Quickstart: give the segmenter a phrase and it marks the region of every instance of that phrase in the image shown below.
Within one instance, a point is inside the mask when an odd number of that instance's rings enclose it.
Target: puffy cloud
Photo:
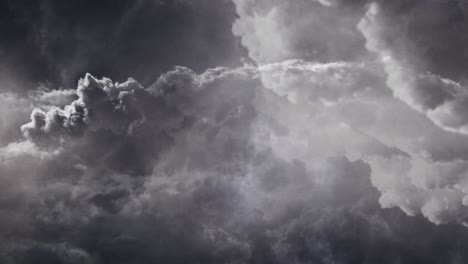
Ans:
[[[404,114],[397,124],[422,123],[434,137],[448,134],[385,92],[377,90],[375,71],[365,65],[344,63],[324,64],[293,60],[257,66],[248,65],[238,68],[214,68],[199,74],[181,66],[160,76],[154,84],[145,89],[133,79],[121,84],[87,75],[79,82],[75,100],[64,106],[54,107],[30,97],[39,108],[33,111],[33,119],[23,127],[24,141],[7,145],[1,151],[1,187],[6,190],[1,213],[10,216],[3,219],[1,232],[7,237],[0,250],[2,261],[29,263],[33,258],[64,263],[150,263],[156,259],[178,263],[197,261],[208,263],[247,263],[253,261],[273,263],[336,262],[354,259],[359,262],[372,260],[391,263],[398,259],[406,263],[416,260],[431,260],[430,256],[411,257],[416,253],[411,242],[431,248],[446,231],[437,229],[419,218],[407,218],[398,211],[383,211],[376,200],[386,207],[398,206],[414,216],[420,212],[436,223],[463,222],[463,188],[458,188],[466,165],[454,162],[435,168],[434,162],[414,159],[417,148],[405,144],[406,140],[417,142],[418,128],[413,126],[406,131],[384,127],[388,120]],[[418,225],[436,236],[432,238],[411,236],[410,229],[398,232],[400,225]],[[343,244],[363,242],[361,247],[351,249]],[[366,234],[352,228],[356,226],[372,229]],[[446,245],[447,250],[460,250],[454,242]],[[464,232],[455,225],[449,234]],[[394,246],[407,253],[391,251]],[[56,96],[69,98],[65,91]],[[300,100],[292,100],[297,93]]]
[[[380,204],[385,207],[399,207],[409,215],[422,214],[434,223],[465,222],[465,203],[466,143],[464,113],[465,98],[463,74],[456,65],[463,65],[463,40],[455,32],[455,28],[464,28],[463,16],[464,6],[454,2],[432,1],[426,5],[412,1],[343,2],[301,1],[296,3],[268,1],[235,1],[239,17],[233,27],[234,33],[240,36],[252,59],[259,63],[260,77],[264,86],[296,105],[291,107],[280,100],[260,99],[260,124],[253,135],[257,144],[268,146],[282,159],[306,161],[306,167],[311,170],[333,155],[345,155],[352,159],[362,159],[370,164],[372,184],[381,192]],[[453,39],[453,45],[441,43],[438,39]],[[316,54],[322,42],[330,45]],[[341,43],[347,47],[347,53],[339,52]],[[335,31],[333,37],[325,33],[331,30]],[[303,49],[293,43],[304,43]],[[284,60],[300,57],[303,60]],[[270,124],[272,131],[265,129]]]
[[[282,65],[263,66],[258,68],[248,65],[237,69],[217,68],[198,74],[186,68],[179,67],[163,75],[150,87],[144,88],[133,80],[120,84],[86,75],[79,83],[76,93],[77,99],[67,105],[53,108],[41,102],[33,112],[31,122],[23,126],[25,141],[2,147],[1,166],[1,185],[6,198],[2,205],[3,223],[1,232],[8,238],[0,249],[2,261],[29,263],[33,259],[66,263],[107,263],[119,261],[149,263],[156,258],[173,262],[202,261],[206,263],[244,263],[255,260],[262,262],[284,262],[284,251],[274,247],[281,239],[266,230],[282,230],[285,223],[282,219],[291,217],[306,207],[350,207],[373,198],[369,178],[370,169],[363,161],[351,161],[335,152],[336,156],[325,154],[313,164],[305,163],[306,156],[289,157],[278,151],[277,146],[268,146],[261,140],[263,127],[278,136],[286,136],[274,126],[280,116],[271,115],[266,107],[276,103],[283,104],[288,113],[305,103],[294,104],[262,87],[262,74],[293,70],[299,62],[286,62]],[[306,67],[312,67],[306,75],[334,76],[333,72],[322,73],[306,62],[301,62]],[[57,93],[59,97],[68,97],[68,93]],[[29,225],[28,230],[20,230],[23,225]],[[387,148],[380,143],[377,148]],[[182,250],[188,254],[178,254]]]
[[[242,43],[248,50],[249,56],[258,63],[277,62],[287,59],[297,59],[314,60],[324,62],[333,62],[339,60],[352,60],[365,54],[363,47],[364,40],[355,27],[360,18],[359,11],[362,7],[362,1],[308,1],[288,1],[266,0],[259,1],[245,0],[234,0],[239,17],[232,26],[234,34],[241,37]]]
[[[466,24],[461,19],[464,9],[455,2],[431,1],[426,5],[414,3],[408,4],[407,9],[403,14],[395,14],[395,9],[403,6],[405,1],[398,1],[390,5],[383,3],[374,3],[370,5],[365,16],[359,23],[359,28],[366,38],[366,46],[369,50],[378,54],[382,61],[388,75],[387,84],[393,91],[395,96],[408,104],[415,109],[424,113],[438,125],[450,131],[467,134],[467,122],[465,112],[467,101],[463,81],[465,77],[459,69],[465,62],[464,56],[459,56],[457,52],[463,53],[463,39],[459,37],[453,28],[465,28]],[[397,17],[404,17],[406,23],[394,23]],[[417,16],[421,12],[427,12],[433,15]],[[447,40],[453,41],[450,46],[445,44]],[[440,30],[433,29],[439,27]]]
[[[398,206],[410,215],[421,213],[431,221],[438,224],[453,221],[466,224],[465,187],[466,160],[465,151],[466,133],[464,107],[466,99],[464,88],[464,78],[458,67],[464,63],[464,59],[459,54],[463,40],[451,30],[456,27],[461,28],[466,26],[460,18],[464,11],[464,7],[454,2],[432,1],[424,5],[410,1],[396,1],[391,3],[377,1],[368,6],[367,11],[357,26],[366,39],[366,46],[369,51],[378,55],[386,75],[386,84],[392,91],[394,96],[408,105],[414,110],[424,114],[434,123],[431,125],[416,114],[411,114],[411,110],[405,109],[406,117],[395,124],[399,130],[423,129],[416,134],[412,132],[404,135],[406,143],[399,143],[401,134],[377,129],[386,125],[379,122],[371,125],[372,134],[389,144],[389,139],[410,154],[411,158],[405,157],[396,159],[368,160],[373,170],[372,181],[382,194],[379,202],[385,207]],[[452,39],[453,45],[442,44],[439,39]],[[421,12],[433,14],[420,16]],[[398,20],[405,23],[394,23]],[[438,27],[442,30],[432,30]]]
[[[6,239],[0,248],[0,259],[5,262],[28,263],[33,259],[63,263],[106,263],[119,261],[145,263],[158,259],[183,263],[195,260],[211,263],[244,262],[252,252],[246,238],[237,236],[243,227],[228,228],[227,217],[241,210],[236,201],[239,196],[231,180],[237,170],[233,164],[246,162],[251,152],[247,139],[249,125],[253,116],[250,102],[255,94],[252,84],[258,81],[244,80],[235,71],[229,72],[224,69],[213,69],[199,76],[186,68],[177,68],[160,77],[152,87],[144,88],[133,80],[120,84],[86,75],[79,83],[75,101],[60,108],[39,104],[40,108],[33,111],[31,122],[23,126],[25,141],[11,144],[1,149],[0,168],[2,195],[2,216],[2,236]],[[190,178],[179,178],[185,167]],[[160,185],[166,175],[169,186]],[[21,225],[31,226],[28,230],[21,231]],[[58,93],[58,97],[67,97],[68,93]],[[179,255],[180,250],[187,251],[187,255]],[[95,233],[105,227],[102,234]],[[220,218],[210,220],[213,215]],[[196,174],[203,176],[197,179]]]

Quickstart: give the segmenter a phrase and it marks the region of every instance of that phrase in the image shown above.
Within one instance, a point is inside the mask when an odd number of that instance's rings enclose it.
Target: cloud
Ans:
[[[236,79],[237,73],[225,73],[220,69],[213,69],[200,76],[185,68],[178,68],[164,75],[151,87],[143,88],[136,81],[130,80],[121,84],[87,75],[79,83],[76,92],[77,100],[61,107],[41,106],[33,111],[31,121],[22,127],[26,141],[2,147],[1,166],[2,206],[3,223],[1,232],[6,235],[12,233],[14,239],[8,239],[0,249],[2,261],[30,263],[31,259],[69,263],[84,261],[91,263],[123,261],[145,263],[158,259],[184,263],[190,260],[227,263],[249,258],[251,248],[245,240],[224,227],[229,210],[237,208],[236,191],[229,178],[233,176],[234,164],[245,162],[250,152],[246,140],[248,125],[252,117],[249,101],[255,91],[249,86],[231,93],[233,85],[253,83]],[[203,177],[194,182],[177,181],[184,167],[194,181],[197,173]],[[176,186],[158,186],[158,182],[164,179],[164,174],[168,174],[168,182]],[[101,236],[95,230],[110,226]],[[32,228],[22,233],[20,227],[27,224]],[[223,218],[210,223],[209,218],[213,215]],[[66,98],[69,93],[54,93],[54,96]],[[226,170],[225,178],[219,178],[219,173]],[[188,255],[178,255],[179,250],[185,250]],[[154,249],[162,240],[165,245]],[[154,223],[154,228],[147,229],[150,222]],[[57,240],[52,237],[54,233],[58,234]]]
[[[259,69],[261,76],[262,83],[266,88],[271,89],[280,96],[285,96],[293,103],[320,101],[331,104],[341,100],[349,100],[356,96],[366,93],[368,94],[377,93],[372,87],[378,81],[375,76],[375,72],[367,66],[351,63],[342,62],[324,63],[314,63],[298,60],[287,60],[280,63],[276,63],[260,65]]]
[[[240,37],[244,46],[248,49],[249,56],[258,63],[277,62],[288,59],[301,59],[325,62],[333,62],[339,60],[352,60],[365,54],[363,48],[364,39],[357,32],[355,26],[360,19],[359,12],[363,1],[354,1],[350,3],[343,1],[279,1],[265,0],[261,1],[241,0],[234,0],[239,17],[233,25],[233,33]]]
[[[343,63],[321,63],[292,60],[279,63],[243,66],[238,68],[214,68],[198,74],[185,67],[178,67],[160,76],[154,84],[145,88],[133,79],[123,83],[115,83],[106,78],[99,79],[88,74],[80,82],[73,96],[67,91],[50,93],[54,100],[37,100],[49,91],[28,97],[38,107],[33,113],[31,121],[23,126],[23,141],[3,146],[0,170],[4,176],[0,182],[6,198],[3,202],[2,234],[8,235],[0,250],[2,260],[29,263],[33,258],[62,263],[112,263],[120,261],[128,263],[150,263],[155,259],[180,263],[195,261],[207,263],[246,263],[253,261],[276,263],[305,262],[312,259],[322,263],[352,260],[363,262],[373,260],[388,264],[398,260],[409,263],[415,259],[431,260],[430,256],[411,257],[416,253],[411,243],[432,247],[446,231],[437,229],[420,218],[408,218],[395,209],[389,212],[380,208],[378,201],[385,207],[399,206],[409,214],[416,215],[420,212],[436,223],[463,222],[463,189],[449,190],[459,183],[465,165],[454,161],[435,170],[435,163],[418,160],[414,149],[401,143],[419,136],[417,127],[397,133],[385,128],[386,120],[402,115],[401,124],[422,122],[435,137],[447,133],[385,92],[376,91],[379,75],[365,64]],[[436,237],[412,237],[409,230],[396,231],[402,225],[417,225]],[[451,234],[462,234],[463,226],[451,226]],[[456,241],[445,246],[447,250],[459,251]],[[363,241],[362,247],[350,248],[342,245]],[[372,229],[364,234],[352,228],[356,226]],[[357,114],[368,112],[369,119],[363,120]],[[398,246],[408,253],[391,251]],[[295,101],[290,94],[300,94]],[[75,101],[60,105],[73,97]]]
[[[454,46],[458,48],[461,41],[452,30],[431,31],[424,28],[429,25],[441,28],[448,27],[450,19],[454,19],[457,26],[464,27],[462,20],[458,20],[462,7],[454,3],[434,2],[424,6],[412,1],[381,2],[371,3],[362,2],[350,4],[337,1],[333,5],[301,2],[295,3],[277,3],[273,1],[236,1],[239,17],[234,26],[234,33],[240,36],[252,59],[260,63],[261,79],[264,86],[297,105],[289,107],[280,101],[276,105],[270,101],[263,100],[266,114],[271,118],[267,123],[275,122],[276,126],[282,128],[282,132],[273,133],[260,126],[258,131],[263,131],[261,144],[270,146],[281,157],[289,160],[298,159],[306,162],[308,166],[334,155],[345,155],[353,159],[358,157],[370,164],[372,171],[371,178],[374,186],[382,193],[380,203],[385,207],[398,206],[410,215],[423,214],[433,223],[465,222],[465,209],[463,204],[465,163],[465,136],[456,133],[464,134],[464,110],[465,100],[462,73],[455,67],[455,63],[464,63],[458,54],[450,51],[450,46],[435,41],[427,43],[420,40],[436,39],[454,39]],[[333,44],[315,56],[308,56],[320,46],[320,42],[344,44],[349,50],[344,54]],[[336,29],[333,23],[326,23],[328,18],[353,34],[353,38]],[[435,16],[417,16],[422,9]],[[320,34],[332,29],[338,33],[330,36]],[[296,41],[307,44],[301,49],[293,45]],[[308,14],[317,12],[316,16],[300,16],[306,9]],[[304,20],[307,28],[296,26]],[[261,32],[268,32],[269,38],[261,36]],[[353,47],[366,47],[368,52]],[[297,57],[303,60],[284,60]],[[406,23],[395,23],[402,18]],[[308,62],[309,60],[326,62],[324,63]],[[311,36],[310,42],[303,36]],[[441,58],[441,54],[447,54],[447,58]],[[354,39],[357,46],[351,44]]]
[[[259,135],[256,127],[270,124],[258,122],[258,115],[268,114],[256,105],[267,96],[283,102],[288,108],[297,106],[262,87],[261,73],[267,70],[246,66],[237,69],[217,68],[198,74],[186,68],[179,67],[161,76],[152,86],[145,88],[132,79],[121,84],[87,75],[79,82],[76,92],[77,99],[67,105],[55,108],[41,104],[33,112],[31,121],[23,126],[24,141],[10,144],[2,148],[1,170],[3,177],[1,181],[2,190],[8,188],[2,206],[2,214],[10,216],[3,219],[3,235],[12,234],[14,239],[7,239],[0,251],[3,260],[29,263],[33,259],[71,263],[82,261],[93,263],[106,263],[118,261],[148,263],[155,259],[182,262],[198,260],[210,263],[244,263],[253,259],[278,262],[280,252],[272,247],[280,238],[266,235],[274,222],[274,229],[281,228],[284,223],[281,219],[315,201],[316,206],[354,206],[369,187],[369,167],[361,161],[352,162],[345,158],[329,158],[313,166],[299,160],[295,161],[279,156],[275,149],[267,148],[253,140]],[[57,97],[69,98],[69,92],[53,93]],[[274,69],[291,68],[286,62],[283,66],[275,65]],[[346,189],[346,194],[337,197],[332,194]],[[20,227],[27,224],[30,228],[21,231]],[[178,254],[182,250],[188,254]]]
[[[449,78],[456,77],[459,81],[463,77],[457,68],[465,62],[451,49],[459,49],[461,39],[450,29],[455,25],[462,28],[467,26],[457,18],[463,9],[455,3],[432,1],[426,6],[415,4],[410,4],[408,9],[404,28],[392,22],[396,15],[386,9],[376,2],[370,5],[366,14],[359,24],[360,29],[366,38],[366,45],[369,50],[378,54],[382,60],[386,71],[388,75],[387,84],[393,91],[395,96],[408,104],[416,110],[423,112],[438,125],[450,131],[467,134],[465,111],[466,99],[464,84]],[[426,16],[417,16],[412,13],[421,12],[421,8],[433,14],[430,18]],[[439,39],[444,39],[444,43],[449,39],[454,41],[453,45],[446,45],[439,43]],[[441,30],[426,30],[431,25],[447,29]],[[431,38],[436,41],[420,43],[422,40]],[[448,26],[449,16],[453,16],[454,22]],[[427,27],[417,31],[417,25],[423,25]],[[446,12],[438,12],[435,8],[439,8]],[[396,3],[395,6],[401,6],[403,3]],[[445,57],[440,57],[443,53]]]
[[[419,7],[438,16],[434,25],[443,24],[445,16],[434,7],[447,7],[431,3],[428,8],[411,1],[380,2],[314,1],[287,2],[235,0],[238,16],[232,31],[241,38],[250,58],[240,67],[213,67],[200,72],[179,65],[157,77],[151,85],[145,85],[131,78],[122,83],[87,74],[79,81],[76,89],[52,89],[41,87],[25,95],[2,94],[2,143],[0,150],[0,215],[0,261],[7,263],[30,263],[36,260],[53,263],[152,263],[156,260],[171,263],[439,263],[464,263],[468,256],[462,246],[466,244],[468,145],[463,129],[463,79],[453,71],[443,72],[431,54],[405,49],[418,42],[417,32],[424,38],[433,31],[412,29],[414,33],[400,38],[401,28],[393,22],[408,10],[408,25],[426,25],[430,19],[413,14]],[[136,6],[122,23],[129,27],[141,9]],[[399,37],[393,43],[388,36]]]
[[[7,144],[12,141],[19,139],[19,127],[25,120],[25,114],[31,111],[32,105],[29,101],[13,93],[0,93],[0,146]]]
[[[146,85],[151,84],[158,74],[169,70],[175,65],[183,65],[199,71],[220,65],[236,65],[244,52],[231,32],[231,24],[235,17],[234,5],[229,1],[218,1],[214,3],[208,0],[182,1],[157,0],[127,1],[84,1],[78,4],[65,4],[48,0],[43,2],[31,4],[26,1],[6,2],[1,4],[3,22],[0,28],[1,35],[6,36],[0,40],[1,72],[0,77],[4,86],[10,80],[12,87],[1,87],[10,91],[29,91],[35,89],[38,82],[49,81],[55,88],[73,88],[77,80],[87,72],[111,77],[116,80],[125,80],[132,75]]]

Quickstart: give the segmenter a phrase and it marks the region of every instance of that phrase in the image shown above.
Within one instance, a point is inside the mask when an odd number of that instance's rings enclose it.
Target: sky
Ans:
[[[0,0],[0,264],[144,264],[148,263],[279,264],[460,264],[468,262],[468,109],[468,36],[468,2],[463,0],[159,0],[44,1]]]

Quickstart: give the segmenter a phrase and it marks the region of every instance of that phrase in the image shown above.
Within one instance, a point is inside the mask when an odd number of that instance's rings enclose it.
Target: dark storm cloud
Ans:
[[[150,175],[156,163],[155,153],[164,150],[163,143],[170,143],[177,134],[181,137],[194,137],[196,130],[190,134],[186,126],[199,127],[202,138],[204,131],[213,135],[222,132],[209,122],[205,124],[196,116],[191,117],[178,113],[177,105],[167,106],[166,96],[177,102],[177,94],[190,93],[193,72],[187,71],[172,80],[165,77],[148,91],[132,80],[122,84],[115,84],[107,79],[97,80],[89,74],[81,81],[77,90],[78,99],[62,109],[35,110],[31,123],[24,126],[25,135],[36,144],[23,143],[11,144],[2,150],[2,182],[3,196],[2,215],[9,216],[3,219],[3,232],[7,237],[16,224],[28,222],[31,226],[31,232],[14,233],[13,239],[2,247],[3,260],[15,263],[29,263],[34,260],[62,263],[75,263],[83,259],[93,264],[96,259],[105,263],[117,261],[147,263],[157,256],[161,260],[175,261],[179,248],[194,252],[180,258],[180,262],[207,258],[203,245],[198,246],[203,240],[199,224],[205,223],[197,218],[196,205],[190,205],[190,200],[195,199],[195,203],[213,202],[211,197],[222,196],[212,206],[217,210],[226,209],[222,206],[232,199],[227,183],[215,183],[201,183],[199,192],[190,186],[187,198],[166,196],[162,192],[160,202],[168,212],[163,212],[161,217],[153,216],[149,209],[142,208],[141,215],[132,209],[127,215],[117,216],[124,206],[131,204],[132,199],[141,200],[139,194],[143,181],[130,175]],[[238,105],[231,101],[222,104],[215,113],[207,112],[207,120],[216,123],[225,120],[230,109],[228,104]],[[183,148],[188,143],[196,153],[188,153],[190,160],[200,154],[201,146],[180,140],[177,146]],[[197,167],[213,166],[214,158],[230,161],[219,153],[208,159],[205,166],[202,161],[193,161]],[[167,245],[155,251],[151,247],[163,241]],[[185,100],[185,107],[189,108],[200,102]],[[100,236],[94,232],[104,226],[109,226]],[[221,137],[219,148],[223,147],[222,140],[229,140],[229,133]],[[182,156],[176,156],[177,167],[184,163]],[[180,217],[187,218],[188,222],[174,223]],[[125,226],[129,227],[121,234],[114,233]],[[15,159],[22,159],[22,167],[15,164]],[[146,223],[153,223],[154,230],[147,229]],[[171,203],[180,204],[182,208],[172,208]],[[24,172],[28,168],[34,168],[35,173]],[[230,238],[226,237],[226,246],[230,247]],[[181,230],[172,235],[172,228]],[[192,110],[191,114],[202,114]],[[227,151],[225,155],[236,155]],[[157,206],[149,203],[158,211]],[[190,82],[183,84],[184,79]],[[171,118],[171,122],[163,121]],[[238,133],[230,133],[237,137]],[[138,226],[144,227],[141,231]]]
[[[36,261],[51,263],[151,263],[157,261],[176,263],[319,263],[384,263],[426,261],[441,263],[448,259],[466,259],[460,250],[465,232],[462,226],[439,229],[420,218],[410,220],[398,211],[382,211],[377,202],[378,193],[370,183],[371,168],[365,161],[351,161],[344,156],[328,157],[314,165],[305,158],[290,160],[272,146],[264,145],[251,139],[261,135],[259,128],[268,128],[273,120],[280,121],[275,113],[263,108],[263,103],[280,104],[287,113],[296,107],[263,88],[257,72],[269,75],[273,70],[233,69],[211,69],[200,75],[186,68],[180,67],[159,77],[155,84],[146,89],[133,80],[121,84],[87,75],[80,82],[77,90],[78,99],[58,110],[41,103],[46,119],[32,120],[24,129],[29,140],[2,147],[1,164],[3,197],[2,206],[2,234],[3,240],[0,256],[5,263],[32,263]],[[452,243],[444,244],[445,253],[436,258],[427,252],[447,236],[456,237]],[[402,155],[374,142],[379,150],[370,155],[389,157]],[[162,137],[152,134],[165,124],[165,118],[178,121]],[[293,126],[278,134],[286,139],[295,130]],[[70,120],[79,105],[85,114]],[[138,126],[141,133],[130,133],[132,125]],[[116,117],[102,120],[108,113]],[[413,236],[413,232],[432,236]],[[318,151],[326,151],[323,146],[317,145]],[[69,96],[66,92],[58,94],[65,98]],[[419,226],[416,232],[409,226]],[[30,137],[38,132],[41,137]]]
[[[188,69],[180,67],[162,76],[147,90],[133,80],[120,84],[114,84],[108,79],[97,79],[88,74],[80,82],[77,91],[78,99],[62,109],[35,110],[29,123],[22,128],[29,141],[13,143],[2,149],[2,184],[11,186],[5,197],[2,214],[8,215],[3,226],[10,226],[2,232],[8,241],[1,249],[3,262],[28,263],[34,260],[62,263],[151,263],[155,260],[174,263],[227,263],[233,261],[242,263],[249,258],[252,250],[242,233],[244,220],[230,222],[240,210],[247,212],[252,209],[242,209],[241,195],[235,182],[252,152],[252,147],[248,142],[248,129],[254,115],[251,102],[255,96],[255,81],[236,79],[219,82],[221,69],[208,71],[203,75],[197,75]],[[14,231],[26,222],[32,227],[23,233]],[[26,173],[23,169],[34,169],[36,173]],[[24,160],[20,167],[15,163],[18,159]],[[144,175],[151,178],[139,178],[134,175]],[[161,156],[152,158],[156,152]]]
[[[218,65],[231,65],[238,62],[242,49],[230,32],[231,24],[235,16],[233,5],[228,1],[171,1],[144,0],[138,1],[62,1],[48,0],[39,2],[19,1],[5,1],[1,2],[0,51],[3,83],[11,82],[11,89],[32,89],[40,81],[50,81],[56,87],[60,86],[73,87],[78,78],[89,72],[122,80],[132,77],[136,78],[147,84],[154,81],[155,75],[170,69],[175,65],[184,65],[198,71]]]
[[[465,263],[468,219],[467,138],[463,130],[465,99],[463,71],[455,66],[463,61],[463,37],[458,38],[455,29],[464,29],[464,3],[432,0],[425,5],[416,1],[363,1],[319,0],[297,1],[255,0],[215,1],[202,0],[63,2],[45,1],[29,5],[24,2],[5,1],[2,20],[15,22],[1,25],[1,31],[10,32],[9,40],[1,40],[2,55],[9,54],[2,62],[2,91],[16,90],[16,86],[33,81],[42,81],[36,89],[25,86],[26,94],[0,92],[0,263],[237,263]],[[237,42],[241,41],[250,57],[241,66],[231,67],[243,56]],[[441,43],[443,39],[452,40],[453,46]],[[77,88],[69,86],[79,77]],[[431,110],[445,108],[435,116]]]

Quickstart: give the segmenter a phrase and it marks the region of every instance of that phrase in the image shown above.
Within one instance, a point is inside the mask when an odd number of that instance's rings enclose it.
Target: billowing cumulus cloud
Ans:
[[[280,123],[287,123],[288,136],[274,138],[274,142],[266,143],[278,146],[278,152],[285,157],[311,161],[321,156],[342,154],[363,159],[372,167],[371,177],[373,185],[381,192],[380,202],[383,207],[399,207],[409,215],[422,214],[435,223],[459,222],[465,224],[466,212],[465,205],[466,143],[464,114],[465,96],[463,74],[456,65],[463,65],[464,59],[457,51],[463,52],[463,41],[454,31],[463,28],[464,5],[456,2],[432,1],[426,5],[412,1],[376,2],[313,2],[235,1],[240,16],[234,25],[234,33],[241,37],[252,58],[260,63],[272,61],[282,65],[284,59],[299,57],[326,63],[317,65],[313,75],[308,67],[296,66],[294,70],[263,76],[263,84],[281,96],[285,96],[296,105],[290,112],[282,106]],[[303,51],[312,52],[322,47],[321,43],[330,44],[314,56]],[[348,49],[344,53],[338,48],[342,43]],[[292,43],[305,43],[306,50]],[[327,37],[323,32],[332,31],[336,34]],[[452,45],[438,39],[453,40]],[[261,32],[269,32],[268,37],[262,37]],[[315,15],[301,16],[302,12]],[[299,24],[309,25],[303,28]],[[435,27],[441,30],[431,30]]]
[[[417,4],[409,4],[408,10],[403,11],[408,14],[403,23],[395,23],[396,15],[391,11],[382,10],[386,4],[373,3],[369,7],[364,18],[359,22],[359,27],[366,39],[366,45],[369,50],[377,53],[382,60],[388,76],[387,83],[397,97],[407,103],[416,110],[426,113],[431,120],[447,130],[467,134],[467,128],[466,112],[467,96],[463,82],[466,77],[460,70],[466,62],[457,52],[463,52],[463,42],[456,31],[467,27],[462,20],[464,9],[457,1],[450,2],[444,1],[430,1],[427,5]],[[443,45],[438,41],[442,40],[453,41],[452,45]],[[421,12],[434,14],[418,16]],[[395,6],[402,6],[402,3],[396,3]],[[436,11],[438,8],[445,11]],[[418,26],[423,29],[417,30]],[[406,14],[397,14],[401,16]]]
[[[364,42],[362,35],[356,33],[355,26],[360,19],[359,12],[364,1],[313,1],[287,1],[265,0],[258,1],[244,0],[234,0],[239,17],[233,25],[233,33],[241,38],[243,45],[247,47],[249,55],[252,59],[258,62],[276,62],[287,59],[300,59],[315,60],[325,62],[333,62],[337,60],[351,60],[365,55]]]
[[[450,26],[463,30],[465,5],[460,2],[430,1],[426,5],[415,1],[315,1],[235,0],[231,3],[238,15],[229,33],[238,36],[248,56],[239,67],[219,66],[202,70],[172,65],[170,70],[140,82],[132,78],[122,82],[88,73],[81,77],[76,87],[59,89],[47,82],[26,93],[0,92],[0,263],[13,263],[261,263],[466,263],[468,256],[464,249],[468,236],[468,144],[465,120],[465,72],[455,65],[463,65],[463,41]],[[139,1],[128,9],[114,34],[124,34],[144,7],[156,5],[203,10],[209,8],[205,1],[175,1],[173,5],[165,1]],[[45,31],[43,44],[46,54],[51,40]]]
[[[410,237],[409,231],[395,231],[401,223],[412,224],[412,220],[393,210],[389,217],[377,204],[378,192],[372,185],[373,163],[360,159],[364,155],[399,160],[411,158],[404,151],[356,130],[338,119],[344,117],[339,108],[348,101],[390,95],[363,91],[350,94],[348,89],[338,90],[326,96],[331,103],[313,99],[296,101],[277,93],[273,83],[281,86],[281,81],[267,82],[265,78],[300,70],[305,81],[319,77],[331,90],[337,81],[369,73],[358,67],[350,69],[349,75],[337,74],[331,66],[290,60],[284,63],[234,69],[220,68],[197,74],[186,68],[179,67],[161,76],[154,84],[145,89],[133,79],[121,84],[87,75],[79,82],[75,100],[59,109],[40,104],[33,112],[31,121],[22,127],[26,141],[10,144],[2,149],[2,186],[8,186],[7,199],[3,201],[3,234],[8,238],[1,249],[3,260],[15,263],[27,263],[39,259],[44,262],[73,263],[151,263],[155,258],[172,262],[237,263],[261,262],[280,263],[316,261],[320,263],[354,260],[359,262],[372,261],[391,263],[399,259],[408,263],[415,259],[431,259],[427,256],[414,257],[417,252],[406,253],[386,251],[397,246],[409,251],[413,250],[402,237]],[[354,243],[358,239],[365,239],[362,247],[352,249],[345,247],[345,243]],[[437,242],[437,238],[413,241],[430,247]],[[365,237],[353,228],[358,224],[364,228],[372,228]],[[439,236],[445,233],[426,223],[423,227]],[[457,241],[445,246],[450,250],[458,250]],[[330,111],[328,118],[320,111]],[[461,232],[456,226],[450,232]],[[68,92],[58,93],[68,98]],[[444,259],[456,257],[445,254]],[[313,107],[318,112],[311,116]]]

